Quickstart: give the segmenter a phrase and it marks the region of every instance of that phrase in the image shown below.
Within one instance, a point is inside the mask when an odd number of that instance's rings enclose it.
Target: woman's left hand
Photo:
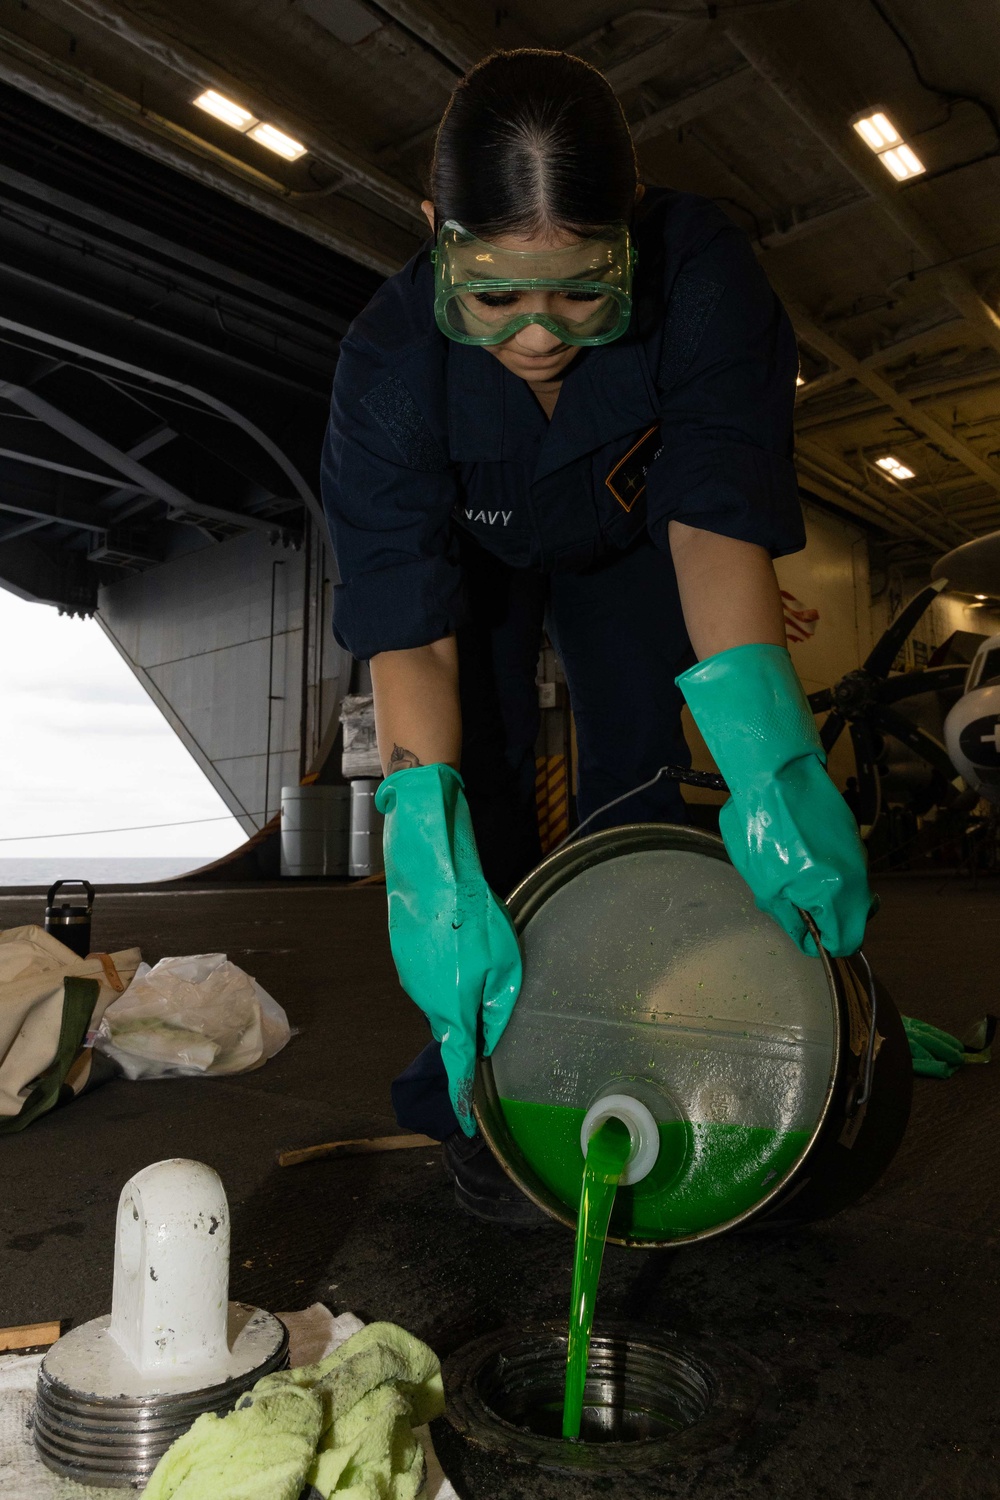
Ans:
[[[825,756],[811,711],[786,648],[759,644],[734,647],[706,659],[677,679],[698,726],[732,793],[720,814],[720,829],[731,859],[752,890],[759,908],[771,914],[804,952],[815,956],[816,946],[801,912],[812,916],[825,949],[834,956],[848,956],[860,949],[873,899],[868,885],[866,855],[853,816],[825,770]]]

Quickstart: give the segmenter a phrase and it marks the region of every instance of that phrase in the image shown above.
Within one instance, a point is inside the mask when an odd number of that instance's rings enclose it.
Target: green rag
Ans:
[[[990,1045],[995,1024],[992,1017],[987,1017],[975,1027],[975,1043],[970,1045],[944,1031],[929,1024],[910,1017],[902,1017],[910,1051],[914,1073],[920,1076],[940,1078],[949,1078],[965,1063],[987,1063],[990,1059]]]
[[[390,1322],[367,1325],[318,1364],[264,1376],[229,1416],[204,1415],[164,1454],[143,1492],[144,1500],[296,1500],[309,1484],[323,1500],[417,1500],[425,1479],[424,1452],[412,1429],[442,1414],[444,1402],[439,1362],[431,1350],[412,1335]]]

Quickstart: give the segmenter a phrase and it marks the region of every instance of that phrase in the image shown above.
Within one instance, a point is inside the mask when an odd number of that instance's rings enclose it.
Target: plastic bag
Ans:
[[[106,1010],[93,1045],[118,1063],[129,1079],[235,1074],[257,1068],[283,1048],[292,1034],[285,1011],[252,977],[220,953],[163,958],[153,967],[141,964],[130,987]]]

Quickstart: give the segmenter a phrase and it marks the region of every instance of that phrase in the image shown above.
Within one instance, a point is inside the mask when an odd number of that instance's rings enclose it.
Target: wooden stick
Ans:
[[[328,1142],[305,1148],[289,1149],[279,1152],[277,1159],[280,1167],[287,1167],[324,1157],[375,1154],[389,1151],[437,1147],[440,1143],[432,1137],[419,1134],[408,1134],[383,1137],[353,1139]]]
[[[49,1321],[35,1324],[4,1328],[0,1329],[0,1351],[22,1351],[35,1348],[49,1347],[59,1339],[61,1334],[61,1321]]]

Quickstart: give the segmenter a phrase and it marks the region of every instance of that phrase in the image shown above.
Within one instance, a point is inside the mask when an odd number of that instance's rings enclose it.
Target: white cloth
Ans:
[[[79,1485],[54,1474],[41,1463],[33,1444],[30,1422],[34,1405],[37,1374],[43,1355],[0,1355],[0,1493],[4,1500],[88,1500],[122,1500],[128,1491]]]
[[[122,1500],[133,1491],[84,1485],[58,1477],[43,1465],[34,1447],[30,1425],[38,1369],[44,1355],[0,1355],[0,1495],[5,1500]],[[325,1305],[317,1302],[303,1311],[277,1314],[289,1330],[290,1364],[294,1367],[317,1362],[365,1325],[350,1311],[335,1317]],[[428,1426],[415,1430],[425,1450],[428,1473],[423,1500],[458,1500],[458,1495],[439,1467]]]
[[[292,1034],[285,1011],[251,976],[221,953],[164,957],[153,967],[141,963],[128,989],[106,1009],[93,1041],[94,1047],[110,1056],[131,1080],[185,1076],[221,1076],[249,1071],[261,1066],[284,1047]]]

